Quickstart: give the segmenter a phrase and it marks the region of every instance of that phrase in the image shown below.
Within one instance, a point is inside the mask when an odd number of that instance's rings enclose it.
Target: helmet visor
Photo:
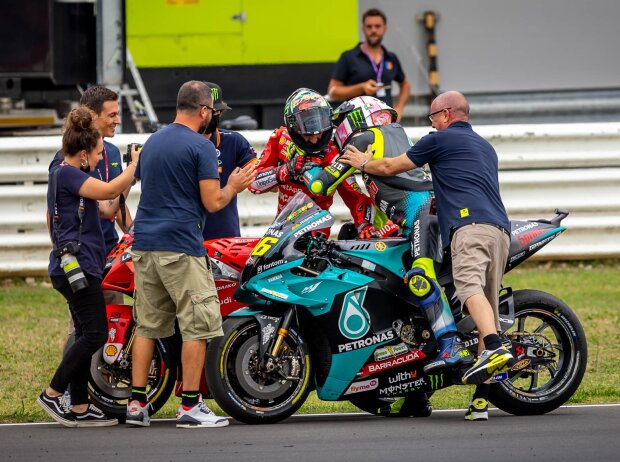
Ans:
[[[332,127],[331,118],[331,111],[329,107],[316,107],[308,110],[297,112],[289,116],[289,126],[294,127],[298,134],[316,134],[324,132]]]

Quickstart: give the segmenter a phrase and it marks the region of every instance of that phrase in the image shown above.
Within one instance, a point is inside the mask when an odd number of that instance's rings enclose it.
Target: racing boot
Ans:
[[[436,358],[424,367],[424,372],[430,374],[446,368],[471,364],[474,362],[475,358],[473,354],[469,349],[465,347],[460,339],[453,331],[442,336],[439,340],[439,345],[440,351]]]
[[[423,261],[420,265],[427,266],[426,271],[421,267],[414,267],[405,275],[405,282],[412,293],[418,300],[426,315],[435,336],[439,344],[439,353],[436,358],[424,367],[424,372],[428,374],[447,368],[473,363],[475,357],[468,349],[464,347],[460,339],[457,335],[457,329],[446,296],[433,278],[434,272],[432,268],[432,262],[429,258],[430,265]]]

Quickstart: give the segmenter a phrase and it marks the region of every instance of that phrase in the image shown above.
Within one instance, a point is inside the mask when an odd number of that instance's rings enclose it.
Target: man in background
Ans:
[[[344,101],[359,96],[367,95],[376,97],[395,109],[398,114],[398,122],[402,117],[404,108],[410,93],[410,83],[406,78],[399,60],[395,54],[387,50],[382,44],[384,36],[387,31],[387,20],[385,15],[380,9],[372,8],[364,13],[362,19],[362,28],[365,38],[365,42],[360,43],[352,49],[344,52],[337,62],[328,86],[328,93],[331,100],[336,101]],[[400,88],[398,101],[394,103],[392,96],[392,81],[398,82]]]
[[[221,187],[226,186],[229,176],[237,167],[242,168],[252,162],[257,162],[255,151],[249,143],[241,134],[234,131],[221,129],[218,126],[223,112],[231,109],[224,101],[221,87],[217,83],[205,82],[206,85],[210,87],[214,110],[211,121],[202,134],[214,144],[217,155],[218,169]],[[237,197],[235,196],[226,207],[217,212],[211,213],[207,211],[206,218],[209,225],[203,228],[203,236],[205,240],[227,237],[240,237],[239,215],[237,205]]]

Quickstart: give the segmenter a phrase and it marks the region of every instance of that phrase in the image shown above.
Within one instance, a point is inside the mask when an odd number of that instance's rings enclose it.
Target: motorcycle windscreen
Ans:
[[[298,192],[288,203],[278,215],[254,248],[247,261],[241,279],[244,283],[254,275],[273,268],[290,261],[305,257],[301,247],[294,244],[305,234],[324,229],[329,229],[334,223],[334,218],[329,212],[320,208],[315,202],[302,192]]]

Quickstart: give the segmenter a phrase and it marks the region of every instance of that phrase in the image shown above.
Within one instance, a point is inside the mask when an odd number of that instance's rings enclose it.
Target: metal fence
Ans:
[[[511,218],[532,218],[551,217],[556,207],[569,209],[571,214],[564,222],[568,229],[562,237],[540,251],[539,258],[548,259],[620,258],[620,123],[603,124],[525,125],[479,126],[474,129],[491,142],[498,152],[500,167],[500,186],[505,205]],[[28,275],[45,274],[51,245],[46,228],[46,198],[48,165],[61,144],[60,136],[44,137],[0,138],[0,275]],[[276,208],[276,194],[256,196],[244,191],[240,196],[238,203],[243,235],[260,236],[274,216]],[[269,135],[268,131],[242,132],[257,151],[261,151]],[[129,142],[144,142],[149,135],[118,135],[111,139],[123,152]],[[348,211],[340,199],[336,198],[333,210],[340,223],[348,218]],[[134,215],[140,194],[139,182],[131,191],[128,204]],[[428,128],[407,128],[408,135],[415,141],[428,132]]]

